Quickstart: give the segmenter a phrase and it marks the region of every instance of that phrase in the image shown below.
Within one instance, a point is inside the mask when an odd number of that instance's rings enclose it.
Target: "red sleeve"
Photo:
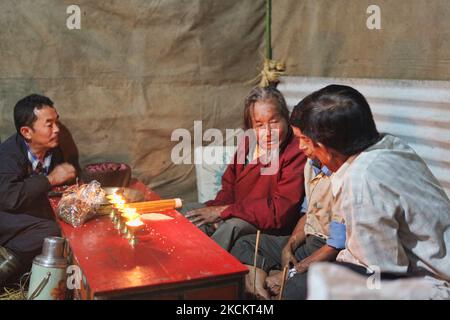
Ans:
[[[208,206],[213,206],[228,205],[234,203],[235,200],[234,195],[234,191],[236,175],[236,154],[234,157],[234,162],[228,165],[222,177],[222,187],[216,196],[214,200],[207,201],[205,204]]]
[[[304,166],[306,162],[306,156],[296,148],[295,152],[291,149],[289,153],[281,164],[280,172],[278,174],[278,179],[273,188],[272,195],[259,199],[244,200],[238,203],[233,204],[223,211],[221,214],[222,219],[226,219],[232,217],[236,217],[245,220],[263,230],[274,229],[281,229],[286,227],[293,223],[295,223],[299,215],[300,206],[304,196]]]

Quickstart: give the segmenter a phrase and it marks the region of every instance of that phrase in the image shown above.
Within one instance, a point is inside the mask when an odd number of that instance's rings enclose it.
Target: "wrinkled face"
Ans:
[[[252,126],[256,133],[258,145],[263,149],[272,150],[276,149],[284,140],[286,136],[288,125],[286,122],[278,112],[275,104],[271,100],[265,101],[256,101],[253,107],[252,120]]]
[[[58,146],[59,142],[59,117],[55,109],[51,107],[45,107],[41,109],[35,109],[34,112],[37,118],[31,127],[23,127],[20,129],[23,136],[27,139],[29,144],[35,148],[41,150],[50,149]]]

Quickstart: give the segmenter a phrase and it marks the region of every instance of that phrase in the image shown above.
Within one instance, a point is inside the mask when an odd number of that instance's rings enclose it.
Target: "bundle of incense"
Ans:
[[[126,208],[131,208],[136,209],[137,212],[140,213],[155,211],[169,210],[178,208],[182,206],[182,201],[178,198],[174,198],[176,199],[157,200],[153,201],[141,202],[132,203],[128,203],[123,206]]]

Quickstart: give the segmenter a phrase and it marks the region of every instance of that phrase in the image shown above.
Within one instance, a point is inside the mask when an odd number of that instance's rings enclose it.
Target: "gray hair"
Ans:
[[[254,104],[259,101],[272,101],[276,107],[278,112],[285,121],[289,127],[289,111],[287,107],[285,99],[283,95],[279,90],[272,86],[267,87],[257,87],[253,88],[245,100],[244,115],[244,129],[246,130],[252,128],[252,112]]]

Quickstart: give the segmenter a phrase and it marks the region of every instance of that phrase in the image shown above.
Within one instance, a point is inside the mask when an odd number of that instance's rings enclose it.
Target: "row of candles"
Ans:
[[[129,242],[132,247],[135,247],[138,242],[136,235],[136,233],[144,228],[144,224],[141,219],[141,214],[174,209],[182,206],[182,202],[179,198],[174,199],[151,201],[131,203],[127,203],[123,196],[115,193],[107,196],[108,200],[112,206],[110,217],[115,227]]]

